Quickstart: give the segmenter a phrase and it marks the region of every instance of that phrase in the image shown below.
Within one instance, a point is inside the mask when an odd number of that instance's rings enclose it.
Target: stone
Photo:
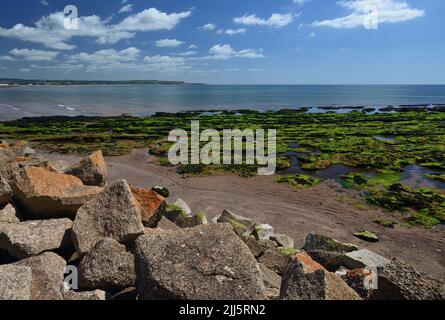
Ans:
[[[82,256],[90,251],[96,242],[104,238],[111,238],[123,244],[132,245],[135,239],[144,233],[144,227],[141,221],[141,212],[140,205],[133,195],[129,185],[125,180],[121,180],[109,186],[101,193],[84,205],[79,209],[73,225],[72,232],[73,242],[77,252]]]
[[[217,222],[222,223],[227,223],[231,224],[236,233],[239,235],[246,233],[250,235],[255,227],[256,223],[253,219],[248,218],[237,215],[227,210],[224,210],[220,216],[218,217]]]
[[[255,226],[253,232],[254,236],[259,240],[269,240],[272,235],[274,234],[274,230],[273,227],[267,224],[261,224]]]
[[[375,278],[376,282],[375,285],[379,286],[378,285],[377,276],[376,274],[375,277],[373,271],[365,269],[356,269],[352,270],[346,271],[342,278],[348,285],[350,287],[355,290],[360,297],[365,300],[369,299],[373,291],[373,281]]]
[[[342,264],[346,267],[350,269],[358,269],[368,267],[377,267],[375,268],[380,269],[391,262],[387,259],[367,249],[362,249],[357,251],[356,251],[345,254],[342,259],[343,260]]]
[[[175,222],[179,219],[183,218],[187,218],[191,217],[191,214],[187,214],[182,208],[173,204],[174,205],[168,204],[170,205],[167,205],[164,212],[164,216],[168,219],[173,222]]]
[[[160,186],[156,186],[152,188],[152,191],[154,191],[158,193],[160,195],[165,198],[168,198],[170,196],[170,192],[167,188]]]
[[[175,224],[179,226],[181,228],[192,228],[201,225],[205,225],[208,223],[207,220],[205,213],[202,213],[202,212],[195,215],[187,217],[180,216],[175,220]]]
[[[12,190],[10,186],[6,180],[2,177],[0,175],[0,207],[5,205],[11,202],[12,198]]]
[[[282,254],[275,250],[268,249],[265,252],[258,260],[258,262],[263,264],[266,267],[277,273],[279,276],[283,275],[287,267],[290,260],[290,256]]]
[[[36,153],[35,150],[27,146],[23,149],[23,156],[27,157],[35,154]]]
[[[66,173],[77,177],[86,185],[91,186],[95,186],[104,187],[106,183],[107,173],[107,167],[105,161],[103,157],[102,151],[98,150],[100,151],[95,152],[87,157],[83,159],[78,163],[69,168]]]
[[[79,266],[79,286],[83,289],[98,289],[106,291],[118,291],[126,288],[135,286],[135,280],[134,259],[133,254],[127,251],[125,246],[120,244],[114,239],[106,238],[97,242],[92,249],[82,260]]]
[[[6,251],[12,256],[18,259],[23,259],[41,254],[43,252],[56,250],[67,247],[71,245],[70,231],[72,224],[71,220],[65,218],[61,219],[46,220],[34,221],[28,221],[14,224],[4,223],[0,223],[0,248]]]
[[[163,230],[176,230],[180,229],[180,227],[174,223],[170,221],[170,220],[163,216],[157,224],[157,228],[159,228]]]
[[[345,244],[338,241],[329,237],[317,234],[309,234],[306,238],[304,246],[304,251],[314,251],[318,250],[329,251],[344,253],[350,252],[358,250],[356,246],[352,244]]]
[[[153,191],[140,188],[134,186],[130,186],[133,195],[139,203],[141,208],[142,222],[146,227],[155,227],[163,215],[165,208],[165,198]]]
[[[231,226],[227,224],[219,224],[215,225],[209,225],[175,231],[164,231],[142,236],[136,240],[135,259],[139,299],[144,300],[150,299],[161,300],[171,299],[190,300],[253,300],[266,298],[264,285],[258,265],[254,257],[247,247],[233,231]]]
[[[14,207],[10,204],[6,205],[3,209],[0,209],[0,223],[18,223],[21,221],[19,216]]]
[[[189,216],[193,215],[192,214],[192,212],[190,208],[187,203],[183,200],[181,199],[177,199],[175,203],[173,204],[177,207],[181,208],[183,212]]]
[[[272,270],[268,268],[263,264],[260,263],[259,265],[263,280],[266,287],[267,288],[280,289],[281,285],[282,277]]]
[[[364,231],[362,232],[354,233],[354,236],[362,240],[369,242],[379,242],[379,239],[376,234],[373,233],[369,231]]]
[[[313,260],[305,253],[298,253],[290,258],[291,260],[284,274],[281,286],[280,297],[281,300],[360,300],[358,294],[351,288],[338,276],[325,270],[322,266]]]
[[[101,290],[87,291],[80,292],[71,290],[63,294],[64,300],[89,301],[94,301],[107,300],[108,294],[104,291]]]
[[[294,248],[295,244],[294,239],[293,239],[287,235],[283,234],[275,234],[270,237],[270,240],[275,241],[278,245],[279,247],[286,248]]]
[[[311,251],[307,252],[311,257],[312,259],[320,264],[326,269],[331,272],[335,272],[340,269],[343,263],[343,256],[341,253],[333,251],[313,250],[315,251]]]
[[[255,258],[259,258],[264,252],[264,249],[260,244],[255,238],[254,236],[248,236],[242,235],[244,236],[241,236],[242,241],[246,244],[252,253],[255,257]]]
[[[0,266],[0,300],[31,300],[32,273],[31,268],[24,266],[12,265],[8,265]]]
[[[63,300],[62,291],[64,276],[64,271],[66,266],[66,262],[63,258],[52,252],[47,252],[37,256],[33,257],[14,263],[14,265],[21,266],[25,266],[31,268],[32,276],[31,299],[34,300]]]
[[[370,300],[445,300],[445,287],[440,281],[425,273],[419,272],[412,266],[402,261],[396,259],[387,264],[378,272],[378,285],[377,290],[373,290],[370,295]]]
[[[13,192],[14,203],[17,205],[18,209],[26,212],[34,218],[43,219],[55,217],[74,217],[80,207],[102,191],[103,188],[84,186],[81,180],[71,175],[62,174],[54,172],[42,167],[27,167],[14,173],[14,177],[11,185]]]

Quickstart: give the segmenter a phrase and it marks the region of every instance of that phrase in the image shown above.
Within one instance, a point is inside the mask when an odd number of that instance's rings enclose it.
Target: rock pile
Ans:
[[[294,240],[286,234],[275,233],[274,227],[225,210],[208,224],[205,213],[194,213],[182,199],[169,204],[170,191],[156,185],[150,190],[129,185],[124,179],[107,185],[107,168],[101,152],[97,152],[70,167],[46,160],[23,142],[12,144],[0,142],[0,300],[72,300],[217,299],[346,300],[375,299],[444,299],[443,285],[428,275],[417,272],[412,266],[397,260],[391,261],[373,252],[320,235],[309,234],[302,250],[296,249]]]

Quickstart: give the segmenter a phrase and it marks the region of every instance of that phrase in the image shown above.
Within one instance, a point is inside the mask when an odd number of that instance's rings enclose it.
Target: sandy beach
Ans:
[[[166,186],[174,196],[168,202],[174,202],[178,196],[186,201],[194,212],[205,212],[209,219],[227,209],[244,216],[255,218],[258,222],[267,223],[275,227],[276,231],[288,234],[296,240],[296,247],[302,247],[307,233],[319,233],[372,250],[389,258],[399,258],[412,264],[420,271],[428,272],[441,280],[445,278],[444,225],[439,225],[430,229],[409,226],[395,215],[391,217],[400,222],[392,229],[380,226],[372,222],[375,217],[388,217],[389,213],[385,213],[376,208],[362,210],[357,205],[360,197],[357,191],[342,188],[336,181],[328,180],[313,188],[305,190],[296,190],[287,185],[282,185],[275,182],[276,177],[265,177],[243,178],[233,175],[202,177],[184,177],[175,172],[175,168],[162,167],[153,163],[154,157],[149,155],[146,150],[134,150],[130,155],[106,158],[109,171],[109,182],[124,178],[131,184],[149,188],[156,185]],[[364,230],[372,231],[378,234],[380,242],[374,243],[365,242],[354,237],[352,233]],[[61,155],[53,153],[47,156],[54,160],[64,160],[70,163],[78,161],[81,156],[73,155]]]

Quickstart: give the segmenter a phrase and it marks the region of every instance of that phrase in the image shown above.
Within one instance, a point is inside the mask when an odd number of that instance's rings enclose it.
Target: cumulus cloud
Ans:
[[[252,59],[259,58],[264,58],[263,54],[254,49],[246,49],[238,51],[232,48],[232,46],[228,44],[219,44],[214,46],[209,50],[210,56],[206,57],[209,59],[226,60],[233,58],[248,58]]]
[[[216,25],[211,23],[210,23],[208,24],[207,24],[201,27],[202,30],[207,31],[212,31],[216,29]]]
[[[45,51],[33,49],[14,49],[9,52],[9,54],[18,58],[21,58],[28,61],[50,61],[54,59],[58,56],[59,53],[55,51]]]
[[[378,24],[389,23],[394,23],[407,21],[424,16],[425,12],[421,10],[412,7],[406,1],[398,0],[350,0],[337,2],[339,5],[353,12],[346,16],[328,20],[316,21],[312,24],[315,26],[321,26],[337,28],[355,28],[364,26],[371,13],[377,9]]]
[[[260,18],[255,15],[242,15],[244,16],[234,18],[233,21],[238,24],[246,25],[251,26],[268,26],[276,28],[281,28],[286,26],[293,22],[294,18],[294,15],[290,13],[282,14],[274,13],[267,19]]]
[[[134,47],[130,47],[120,51],[113,49],[108,49],[97,51],[91,54],[83,52],[69,56],[69,61],[72,63],[77,63],[102,64],[107,64],[119,62],[119,63],[136,61],[139,57],[141,51]]]
[[[95,38],[98,43],[103,44],[111,44],[119,42],[120,40],[133,38],[136,32],[142,32],[160,30],[170,30],[174,28],[184,19],[191,15],[191,11],[176,13],[169,13],[162,12],[154,8],[150,8],[136,14],[127,17],[117,24],[109,24],[108,20],[104,20],[96,15],[79,17],[77,30],[66,30],[64,27],[64,12],[57,12],[40,18],[33,27],[17,24],[9,29],[0,27],[0,37],[7,37],[35,43],[43,44],[46,47],[59,50],[71,50],[76,47],[68,42],[74,37],[88,37]]]
[[[181,46],[181,45],[185,43],[176,39],[164,39],[156,41],[156,46],[159,47],[164,47],[169,48]]]
[[[44,6],[49,6],[49,4],[47,0],[41,0],[39,3]]]
[[[8,55],[3,55],[5,56],[0,56],[0,61],[13,61],[16,60],[12,57]]]
[[[221,34],[231,35],[243,34],[247,32],[248,31],[244,28],[239,28],[241,29],[225,29],[227,30],[222,29],[218,30],[218,32],[216,33]]]

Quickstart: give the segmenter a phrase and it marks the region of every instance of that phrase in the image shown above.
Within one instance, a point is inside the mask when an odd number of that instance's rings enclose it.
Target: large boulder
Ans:
[[[120,244],[113,239],[106,238],[97,242],[89,253],[84,257],[79,266],[79,284],[82,289],[99,289],[107,291],[118,291],[130,287],[134,287],[136,276],[134,268],[134,255],[127,251],[125,246]]]
[[[142,223],[147,227],[155,227],[162,217],[165,207],[165,198],[158,194],[157,192],[140,188],[134,186],[130,186],[133,195],[140,204],[141,205],[141,209]]]
[[[307,252],[311,257],[314,260],[320,264],[329,271],[332,272],[336,272],[343,265],[343,261],[344,257],[341,253],[333,251],[313,250],[315,251],[311,251]]]
[[[4,178],[0,176],[0,207],[1,207],[11,202],[12,198],[12,190],[8,183]]]
[[[62,174],[49,170],[44,167],[26,167],[14,173],[11,183],[15,204],[22,210],[34,217],[40,219],[55,217],[74,217],[77,211],[80,207],[103,190],[98,187],[93,187],[85,186],[80,179],[71,175]]]
[[[358,294],[351,288],[337,275],[329,272],[319,264],[313,260],[305,253],[297,253],[291,257],[291,260],[283,277],[280,295],[280,300],[360,300]]]
[[[306,238],[304,246],[304,251],[313,251],[317,250],[330,251],[344,253],[350,252],[358,250],[356,246],[352,244],[345,244],[338,241],[329,237],[317,234],[309,234]]]
[[[129,185],[125,180],[121,180],[109,186],[101,193],[84,205],[79,209],[73,225],[72,232],[73,242],[78,253],[82,256],[89,252],[98,241],[104,238],[111,238],[123,244],[131,245],[138,236],[144,234],[144,227],[141,221],[141,206],[132,193]]]
[[[21,221],[20,218],[13,205],[9,204],[2,209],[0,209],[0,223],[18,223]]]
[[[227,224],[218,224],[174,231],[163,231],[141,236],[136,242],[135,260],[137,277],[137,286],[140,300],[149,299],[218,300],[241,300],[262,299],[266,298],[264,285],[257,262],[247,247],[233,231],[231,226]]]
[[[32,275],[32,271],[30,267],[25,266],[11,265],[4,265],[0,267],[0,300],[30,300],[31,298]]]
[[[345,254],[342,259],[342,264],[346,267],[350,269],[357,269],[369,267],[374,267],[379,270],[386,266],[391,261],[378,254],[367,249],[361,249],[361,250],[350,252]]]
[[[238,235],[242,235],[244,234],[249,235],[253,232],[254,228],[257,224],[253,219],[248,218],[235,214],[228,210],[224,210],[221,215],[217,218],[217,222],[222,223],[227,223],[231,224],[233,228]]]
[[[70,246],[71,242],[70,231],[72,224],[71,220],[64,218],[60,219],[33,221],[29,221],[11,224],[9,223],[0,223],[0,248],[6,251],[12,256],[18,259],[22,259],[38,255],[47,251],[51,251]]]
[[[66,173],[73,175],[79,178],[85,185],[92,186],[98,186],[102,187],[106,185],[107,171],[107,167],[103,157],[102,151],[98,150],[100,151],[95,152],[87,157],[83,159],[78,163],[68,169]]]
[[[31,268],[32,276],[31,299],[34,300],[63,300],[62,292],[64,276],[64,272],[66,265],[66,260],[54,253],[48,252],[37,256],[22,260],[13,264],[17,266],[23,266]]]
[[[445,287],[440,281],[425,273],[419,272],[412,266],[404,262],[397,260],[393,260],[384,266],[378,273],[378,280],[377,289],[372,291],[370,295],[370,299],[375,300],[445,300]]]

